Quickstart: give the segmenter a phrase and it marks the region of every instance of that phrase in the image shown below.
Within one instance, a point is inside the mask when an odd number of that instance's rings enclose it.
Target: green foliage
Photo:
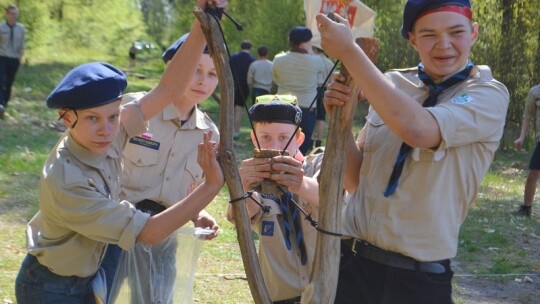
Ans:
[[[46,54],[58,54],[62,58],[66,52],[77,52],[92,49],[94,53],[103,54],[94,60],[103,60],[112,55],[126,54],[132,41],[146,37],[146,29],[142,20],[142,15],[137,2],[133,0],[96,1],[90,0],[55,0],[47,1],[21,0],[17,2],[20,12],[19,21],[27,27],[27,49],[35,50],[37,55]],[[26,60],[39,60],[41,56],[33,57]]]
[[[224,15],[222,23],[225,37],[231,54],[239,50],[241,42],[246,39],[251,41],[254,47],[251,52],[256,55],[255,51],[257,47],[263,44],[269,46],[269,58],[273,58],[274,55],[289,48],[288,41],[288,32],[292,27],[305,24],[305,14],[303,10],[303,1],[293,0],[279,0],[277,1],[229,1],[228,14],[237,20],[244,27],[244,31],[238,31],[234,25]],[[173,27],[188,31],[194,15],[186,13],[191,11],[193,7],[193,1],[177,0],[174,3],[174,7],[177,14],[174,23]],[[174,41],[176,36],[170,37],[170,41]]]
[[[150,55],[158,57],[160,52],[180,36],[189,30],[194,17],[191,12],[195,4],[195,0],[51,0],[47,1],[19,0],[15,2],[20,8],[20,22],[26,25],[28,51],[25,61],[39,62],[52,60],[65,63],[70,60],[85,58],[110,61],[115,64],[127,65],[127,51],[132,41],[142,39],[153,41],[158,45],[157,52]],[[470,56],[475,63],[490,66],[495,77],[506,85],[511,95],[511,100],[502,148],[508,147],[517,136],[520,128],[524,101],[529,89],[540,80],[540,20],[536,15],[540,8],[540,1],[518,0],[487,0],[473,2],[474,19],[479,21],[481,34]],[[238,50],[240,42],[245,39],[251,40],[255,49],[262,44],[269,46],[270,58],[288,48],[287,33],[294,25],[306,24],[302,0],[242,1],[230,0],[228,12],[245,27],[239,32],[225,16],[223,22],[224,33],[231,53]],[[406,0],[367,0],[363,2],[377,12],[375,36],[381,40],[381,49],[377,65],[383,71],[393,68],[401,68],[417,65],[419,59],[416,53],[400,35],[403,6]],[[0,0],[0,5],[4,7],[11,1]]]

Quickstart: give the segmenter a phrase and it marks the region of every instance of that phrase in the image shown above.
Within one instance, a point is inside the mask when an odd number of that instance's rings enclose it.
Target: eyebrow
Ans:
[[[459,24],[457,25],[452,26],[446,29],[449,30],[453,30],[463,28],[467,27],[465,26],[467,25]],[[436,30],[432,29],[419,29],[418,32],[421,33],[429,32],[433,32]]]
[[[122,111],[116,111],[110,114],[105,114],[95,111],[88,109],[87,110],[83,115],[87,115],[102,116],[110,116],[117,115]]]

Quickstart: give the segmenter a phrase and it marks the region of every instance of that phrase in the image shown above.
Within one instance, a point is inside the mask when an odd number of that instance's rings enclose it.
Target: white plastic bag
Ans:
[[[193,295],[194,274],[201,243],[205,236],[213,231],[209,229],[183,227],[157,245],[149,245],[137,243],[132,250],[122,252],[118,264],[111,292],[111,298],[109,303],[126,304],[152,304],[193,303]]]

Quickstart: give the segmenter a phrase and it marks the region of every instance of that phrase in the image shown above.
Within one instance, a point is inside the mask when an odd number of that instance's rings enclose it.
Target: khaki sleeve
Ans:
[[[477,142],[498,142],[502,137],[509,100],[509,94],[505,86],[496,81],[473,83],[457,94],[449,101],[431,108],[426,108],[435,118],[439,126],[442,138],[442,140],[439,150],[465,145]]]
[[[52,194],[57,216],[59,216],[66,227],[90,239],[100,242],[117,244],[122,248],[128,250],[134,246],[136,238],[148,220],[149,215],[136,210],[134,206],[125,201],[120,202],[102,193],[91,178],[85,178],[82,174],[77,178],[65,178],[64,184],[58,187],[58,178],[47,179],[46,183],[53,183],[56,185],[49,185],[49,188],[57,190]],[[65,167],[65,170],[78,170],[75,168]],[[74,177],[73,173],[69,176]]]

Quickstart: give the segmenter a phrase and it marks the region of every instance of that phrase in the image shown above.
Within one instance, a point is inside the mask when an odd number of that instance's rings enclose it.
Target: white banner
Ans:
[[[317,23],[315,17],[318,13],[322,13],[326,14],[332,12],[340,15],[348,20],[354,37],[369,37],[373,36],[374,24],[376,13],[370,8],[358,0],[304,0],[304,7],[306,14],[306,26],[311,29],[313,35],[312,44],[317,47],[321,48],[321,43],[320,34],[317,27]]]

